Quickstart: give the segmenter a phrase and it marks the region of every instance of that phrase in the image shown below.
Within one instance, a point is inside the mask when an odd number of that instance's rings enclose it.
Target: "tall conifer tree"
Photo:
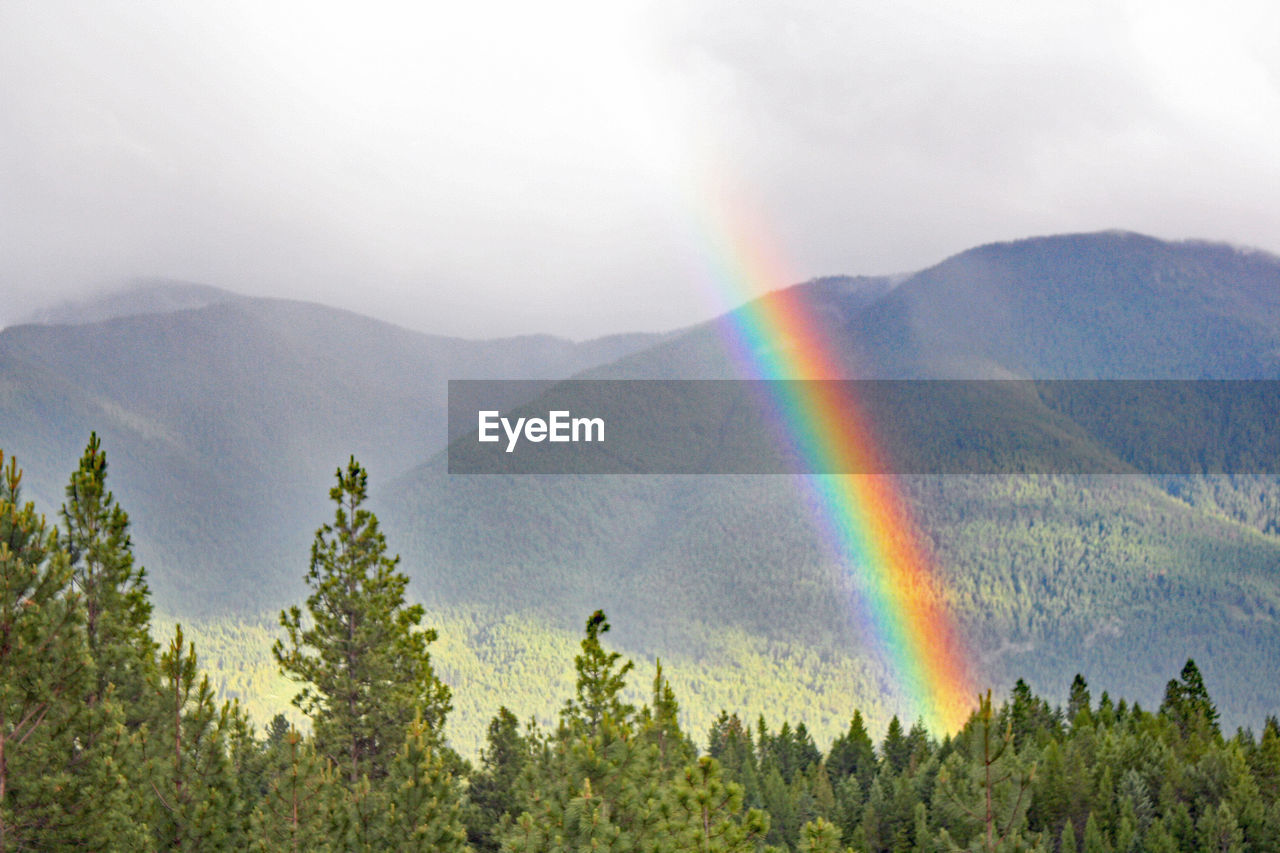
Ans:
[[[338,806],[338,792],[344,791],[332,768],[316,756],[310,743],[292,726],[280,736],[280,743],[272,745],[285,760],[269,780],[266,792],[257,805],[252,817],[252,842],[255,850],[321,853],[332,848],[332,829],[334,813]]]
[[[339,469],[330,497],[337,505],[334,521],[316,531],[306,581],[312,592],[306,603],[308,619],[297,606],[281,614],[288,641],[277,641],[272,651],[283,672],[305,685],[293,701],[313,722],[317,751],[338,766],[353,790],[364,776],[376,782],[386,776],[391,758],[400,750],[410,723],[420,718],[433,738],[442,741],[442,729],[450,704],[450,691],[433,673],[427,647],[436,637],[434,630],[419,630],[423,608],[404,601],[408,577],[397,570],[399,556],[391,557],[375,516],[363,506],[367,496],[367,473],[352,456],[345,469]]]
[[[504,706],[490,722],[487,737],[487,746],[481,751],[479,766],[471,775],[468,793],[471,806],[469,839],[476,849],[483,851],[494,851],[498,849],[498,830],[503,818],[517,814],[517,784],[521,771],[530,760],[531,752],[529,741],[521,735],[518,722],[513,713]]]
[[[0,452],[0,849],[46,849],[72,842],[77,830],[66,792],[72,780],[70,760],[75,750],[74,736],[89,671],[81,602],[71,588],[71,565],[31,503],[20,503],[21,471],[11,457],[6,467]]]
[[[131,727],[140,723],[145,714],[148,676],[155,665],[156,646],[150,635],[151,606],[144,568],[134,565],[128,516],[106,488],[107,460],[96,432],[91,435],[77,470],[72,474],[60,513],[64,527],[59,533],[59,543],[68,553],[73,571],[73,582],[84,604],[86,637],[93,662],[94,676],[87,704],[99,703],[113,684],[116,699],[122,703]]]
[[[597,609],[587,620],[584,638],[581,642],[582,653],[574,658],[577,673],[576,698],[566,703],[561,717],[572,727],[581,727],[592,733],[598,732],[606,715],[616,723],[628,718],[634,711],[634,707],[621,701],[620,694],[626,684],[626,677],[635,664],[629,660],[617,666],[623,655],[616,652],[605,652],[600,638],[611,629],[604,612]]]
[[[72,584],[84,608],[84,630],[89,662],[74,734],[77,747],[68,758],[73,778],[64,798],[75,811],[76,836],[65,840],[95,849],[144,847],[146,835],[136,815],[145,811],[149,793],[137,738],[138,729],[158,711],[148,683],[156,671],[156,645],[150,635],[151,602],[143,568],[134,565],[128,516],[106,488],[107,462],[97,434],[93,433],[66,490],[66,501],[59,512],[63,523],[57,534],[59,547],[67,553],[72,571]]]
[[[633,664],[618,653],[604,650],[600,637],[610,629],[604,613],[598,610],[587,620],[586,633],[574,662],[577,674],[576,695],[562,710],[560,726],[546,749],[526,768],[520,792],[525,810],[502,835],[502,849],[527,853],[556,853],[565,849],[624,850],[660,849],[649,845],[660,833],[658,804],[662,786],[671,781],[674,771],[664,768],[652,730],[652,714],[639,714],[620,698]]]
[[[464,795],[460,783],[450,770],[451,759],[439,749],[432,734],[420,720],[410,724],[404,744],[390,763],[388,777],[388,801],[382,839],[386,849],[394,849],[408,853],[468,853],[472,849],[468,843],[463,814]]]
[[[152,722],[142,730],[150,805],[148,821],[155,847],[173,850],[243,849],[248,840],[246,806],[242,801],[229,748],[229,737],[236,724],[237,707],[228,702],[219,709],[207,677],[200,674],[194,644],[185,644],[180,624],[160,660],[152,685],[158,712]]]

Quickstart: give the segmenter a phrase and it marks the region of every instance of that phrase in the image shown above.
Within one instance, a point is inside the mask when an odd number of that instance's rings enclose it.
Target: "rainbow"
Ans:
[[[804,477],[816,498],[820,526],[836,559],[850,571],[862,622],[880,648],[911,719],[920,718],[934,731],[951,733],[961,728],[975,702],[976,694],[966,654],[950,614],[937,596],[940,586],[924,549],[917,540],[914,526],[890,476],[821,474]],[[760,228],[753,228],[741,205],[721,206],[709,233],[715,235],[716,279],[723,283],[724,297],[742,307],[728,313],[726,339],[742,370],[753,379],[836,379],[847,378],[801,298],[780,288],[792,281]],[[881,470],[872,433],[854,401],[839,383],[778,383],[772,402],[786,437],[805,464],[805,471]]]

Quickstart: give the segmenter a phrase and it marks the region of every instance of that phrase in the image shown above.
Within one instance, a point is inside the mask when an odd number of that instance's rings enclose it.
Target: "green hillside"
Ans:
[[[1280,493],[1275,477],[1226,478],[1146,477],[911,477],[900,483],[984,679],[1000,688],[1020,674],[1051,695],[1083,668],[1114,675],[1117,687],[1145,702],[1157,701],[1169,669],[1188,656],[1211,661],[1230,721],[1255,719],[1277,701],[1273,685],[1250,674],[1276,669],[1280,652],[1280,543],[1272,520]],[[449,477],[438,458],[384,491],[387,519],[410,565],[421,566],[422,594],[441,604],[496,604],[510,612],[537,610],[562,626],[594,602],[618,614],[619,638],[654,654],[706,645],[718,630],[737,626],[782,645],[818,649],[838,660],[867,660],[867,637],[860,633],[847,570],[830,562],[800,482],[779,477]],[[1164,243],[1128,233],[1038,239],[975,249],[851,306],[837,287],[799,286],[827,334],[845,351],[852,377],[1273,378],[1280,346],[1280,267],[1274,259],[1215,245]],[[586,374],[594,378],[716,378],[735,375],[718,322]],[[1069,426],[1077,458],[1112,459],[1122,471],[1137,449],[1096,419]],[[881,694],[872,700],[893,708],[892,675],[871,662]],[[1031,408],[1016,416],[1043,425],[1062,414]]]
[[[18,455],[27,472],[27,493],[46,513],[58,507],[67,469],[79,455],[90,431],[97,429],[116,464],[115,490],[140,519],[135,534],[142,559],[154,569],[154,587],[159,604],[179,613],[243,613],[291,600],[315,520],[324,510],[328,477],[353,452],[380,478],[389,480],[444,444],[446,379],[462,377],[538,378],[565,375],[626,353],[653,340],[649,335],[617,336],[579,344],[538,336],[482,342],[425,335],[338,310],[298,302],[236,298],[198,308],[122,317],[76,325],[25,325],[0,330],[0,439]]]
[[[725,345],[726,317],[666,337],[626,336],[579,344],[539,337],[482,342],[427,336],[312,304],[234,298],[197,307],[70,325],[29,325],[0,331],[0,445],[27,469],[26,494],[51,511],[91,428],[103,435],[117,496],[135,518],[134,536],[161,610],[195,630],[217,683],[264,715],[281,709],[289,694],[267,656],[278,607],[299,599],[309,539],[322,519],[332,470],[353,452],[371,472],[375,510],[441,635],[440,671],[467,698],[451,725],[461,744],[476,745],[499,697],[519,695],[520,714],[545,716],[583,615],[603,607],[614,619],[616,643],[634,658],[678,661],[682,706],[699,727],[723,706],[801,708],[818,738],[833,737],[852,703],[879,722],[902,710],[893,679],[860,623],[849,568],[835,564],[825,546],[804,481],[786,477],[450,477],[443,470],[447,378],[731,378],[740,374]],[[1062,697],[1073,673],[1088,670],[1093,684],[1154,705],[1169,674],[1190,656],[1201,662],[1227,723],[1254,722],[1280,705],[1280,686],[1257,673],[1278,671],[1280,651],[1280,484],[1275,477],[1045,477],[903,477],[899,485],[983,680],[999,690],[1021,675],[1047,696]],[[1127,233],[1039,239],[977,248],[905,279],[828,279],[795,286],[853,377],[1277,378],[1280,349],[1280,262],[1209,243],[1166,243]],[[1125,462],[1126,449],[1100,424],[1071,424],[1073,453]],[[1023,413],[1033,425],[1053,416],[1034,406]]]

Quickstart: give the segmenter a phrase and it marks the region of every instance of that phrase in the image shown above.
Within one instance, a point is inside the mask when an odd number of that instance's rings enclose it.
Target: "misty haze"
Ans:
[[[1280,11],[1263,3],[912,4],[592,2],[461,5],[18,1],[0,10],[0,848],[521,851],[1280,850],[1280,480],[1267,451],[1274,395],[1232,393],[1280,381]],[[609,440],[558,444],[554,473],[456,473],[487,412],[503,447],[537,441],[530,413],[564,411],[568,380],[599,380],[601,407],[571,411]],[[832,380],[964,380],[1003,390],[974,456],[974,427],[929,407],[892,418],[867,395],[827,393]],[[776,456],[821,472],[878,470],[902,446],[924,461],[906,474],[699,474],[717,453],[764,471]],[[1145,380],[1171,397],[1076,405],[1043,380]],[[713,380],[693,417],[678,417],[658,384],[643,404],[615,390],[631,380]],[[455,424],[466,386],[489,395]],[[614,405],[656,432],[622,432]],[[1023,442],[1052,453],[1052,469],[1023,456]]]

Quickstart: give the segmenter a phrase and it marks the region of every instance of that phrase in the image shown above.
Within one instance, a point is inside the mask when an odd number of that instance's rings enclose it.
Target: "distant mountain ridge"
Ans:
[[[1178,658],[1220,656],[1238,673],[1280,666],[1280,487],[1275,478],[1025,478],[1019,487],[1002,478],[922,476],[902,479],[903,493],[938,564],[950,599],[988,678],[997,683],[1021,675],[1051,691],[1081,670],[1128,674],[1130,693],[1154,702]],[[609,606],[621,637],[650,649],[658,632],[675,648],[698,648],[702,622],[739,627],[775,642],[846,651],[869,642],[851,618],[849,577],[828,559],[804,492],[785,478],[448,477],[438,456],[384,490],[388,524],[440,603],[477,602],[538,609],[563,623],[592,601]],[[872,280],[876,298],[844,301],[840,289],[811,283],[794,287],[853,378],[1280,378],[1280,261],[1212,243],[1172,243],[1111,231],[981,246],[894,283]],[[594,378],[730,378],[741,375],[723,318],[584,374]],[[1233,708],[1261,713],[1280,697],[1243,676],[1224,690]],[[1085,451],[1107,455],[1101,443]]]
[[[876,375],[948,378],[994,378],[1007,375],[1029,378],[1274,378],[1280,374],[1280,354],[1275,345],[1280,322],[1280,259],[1263,253],[1200,241],[1169,243],[1125,231],[1060,236],[986,245],[962,253],[914,275],[847,326],[846,331]]]
[[[36,311],[10,325],[80,325],[123,317],[168,313],[179,310],[200,308],[215,304],[247,298],[241,294],[204,284],[164,279],[140,279],[78,299],[70,300]]]
[[[421,334],[345,311],[302,302],[240,297],[161,313],[152,299],[144,313],[73,325],[23,325],[0,330],[0,431],[6,452],[17,456],[26,470],[27,494],[49,512],[60,504],[66,477],[92,429],[102,434],[117,493],[135,516],[135,540],[155,576],[153,584],[163,604],[192,611],[240,609],[272,589],[275,601],[297,585],[299,559],[325,510],[329,475],[351,453],[387,481],[444,445],[445,399],[448,378],[547,378],[565,376],[647,345],[661,336],[621,335],[577,343],[540,335],[481,342]],[[236,580],[252,576],[263,585],[239,589]]]
[[[147,310],[69,325],[27,325],[0,330],[0,446],[27,468],[27,493],[51,512],[92,428],[103,434],[115,493],[134,518],[136,542],[162,606],[174,614],[256,614],[298,598],[311,534],[330,514],[325,497],[335,468],[353,452],[370,470],[378,512],[419,596],[433,606],[526,617],[576,631],[584,614],[605,606],[622,643],[645,654],[706,654],[708,667],[734,667],[711,637],[749,636],[779,651],[871,667],[857,689],[891,693],[892,674],[875,668],[848,603],[852,588],[845,568],[831,564],[803,491],[787,478],[448,477],[443,468],[447,378],[737,378],[742,368],[728,350],[727,316],[667,335],[625,335],[578,343],[536,336],[482,342],[419,334],[358,315],[307,303],[241,297],[196,289],[168,300],[149,297]],[[1280,670],[1280,491],[1275,478],[1233,478],[1221,482],[1133,477],[1090,481],[919,477],[901,484],[975,653],[994,685],[1021,674],[1050,696],[1078,669],[1130,679],[1125,694],[1150,699],[1187,656],[1216,658],[1224,674],[1214,693],[1241,718],[1280,706],[1280,689],[1253,676]],[[1105,232],[990,244],[906,276],[821,279],[793,286],[851,378],[959,378],[1280,378],[1280,261],[1267,254],[1202,242],[1171,243],[1129,233]]]

